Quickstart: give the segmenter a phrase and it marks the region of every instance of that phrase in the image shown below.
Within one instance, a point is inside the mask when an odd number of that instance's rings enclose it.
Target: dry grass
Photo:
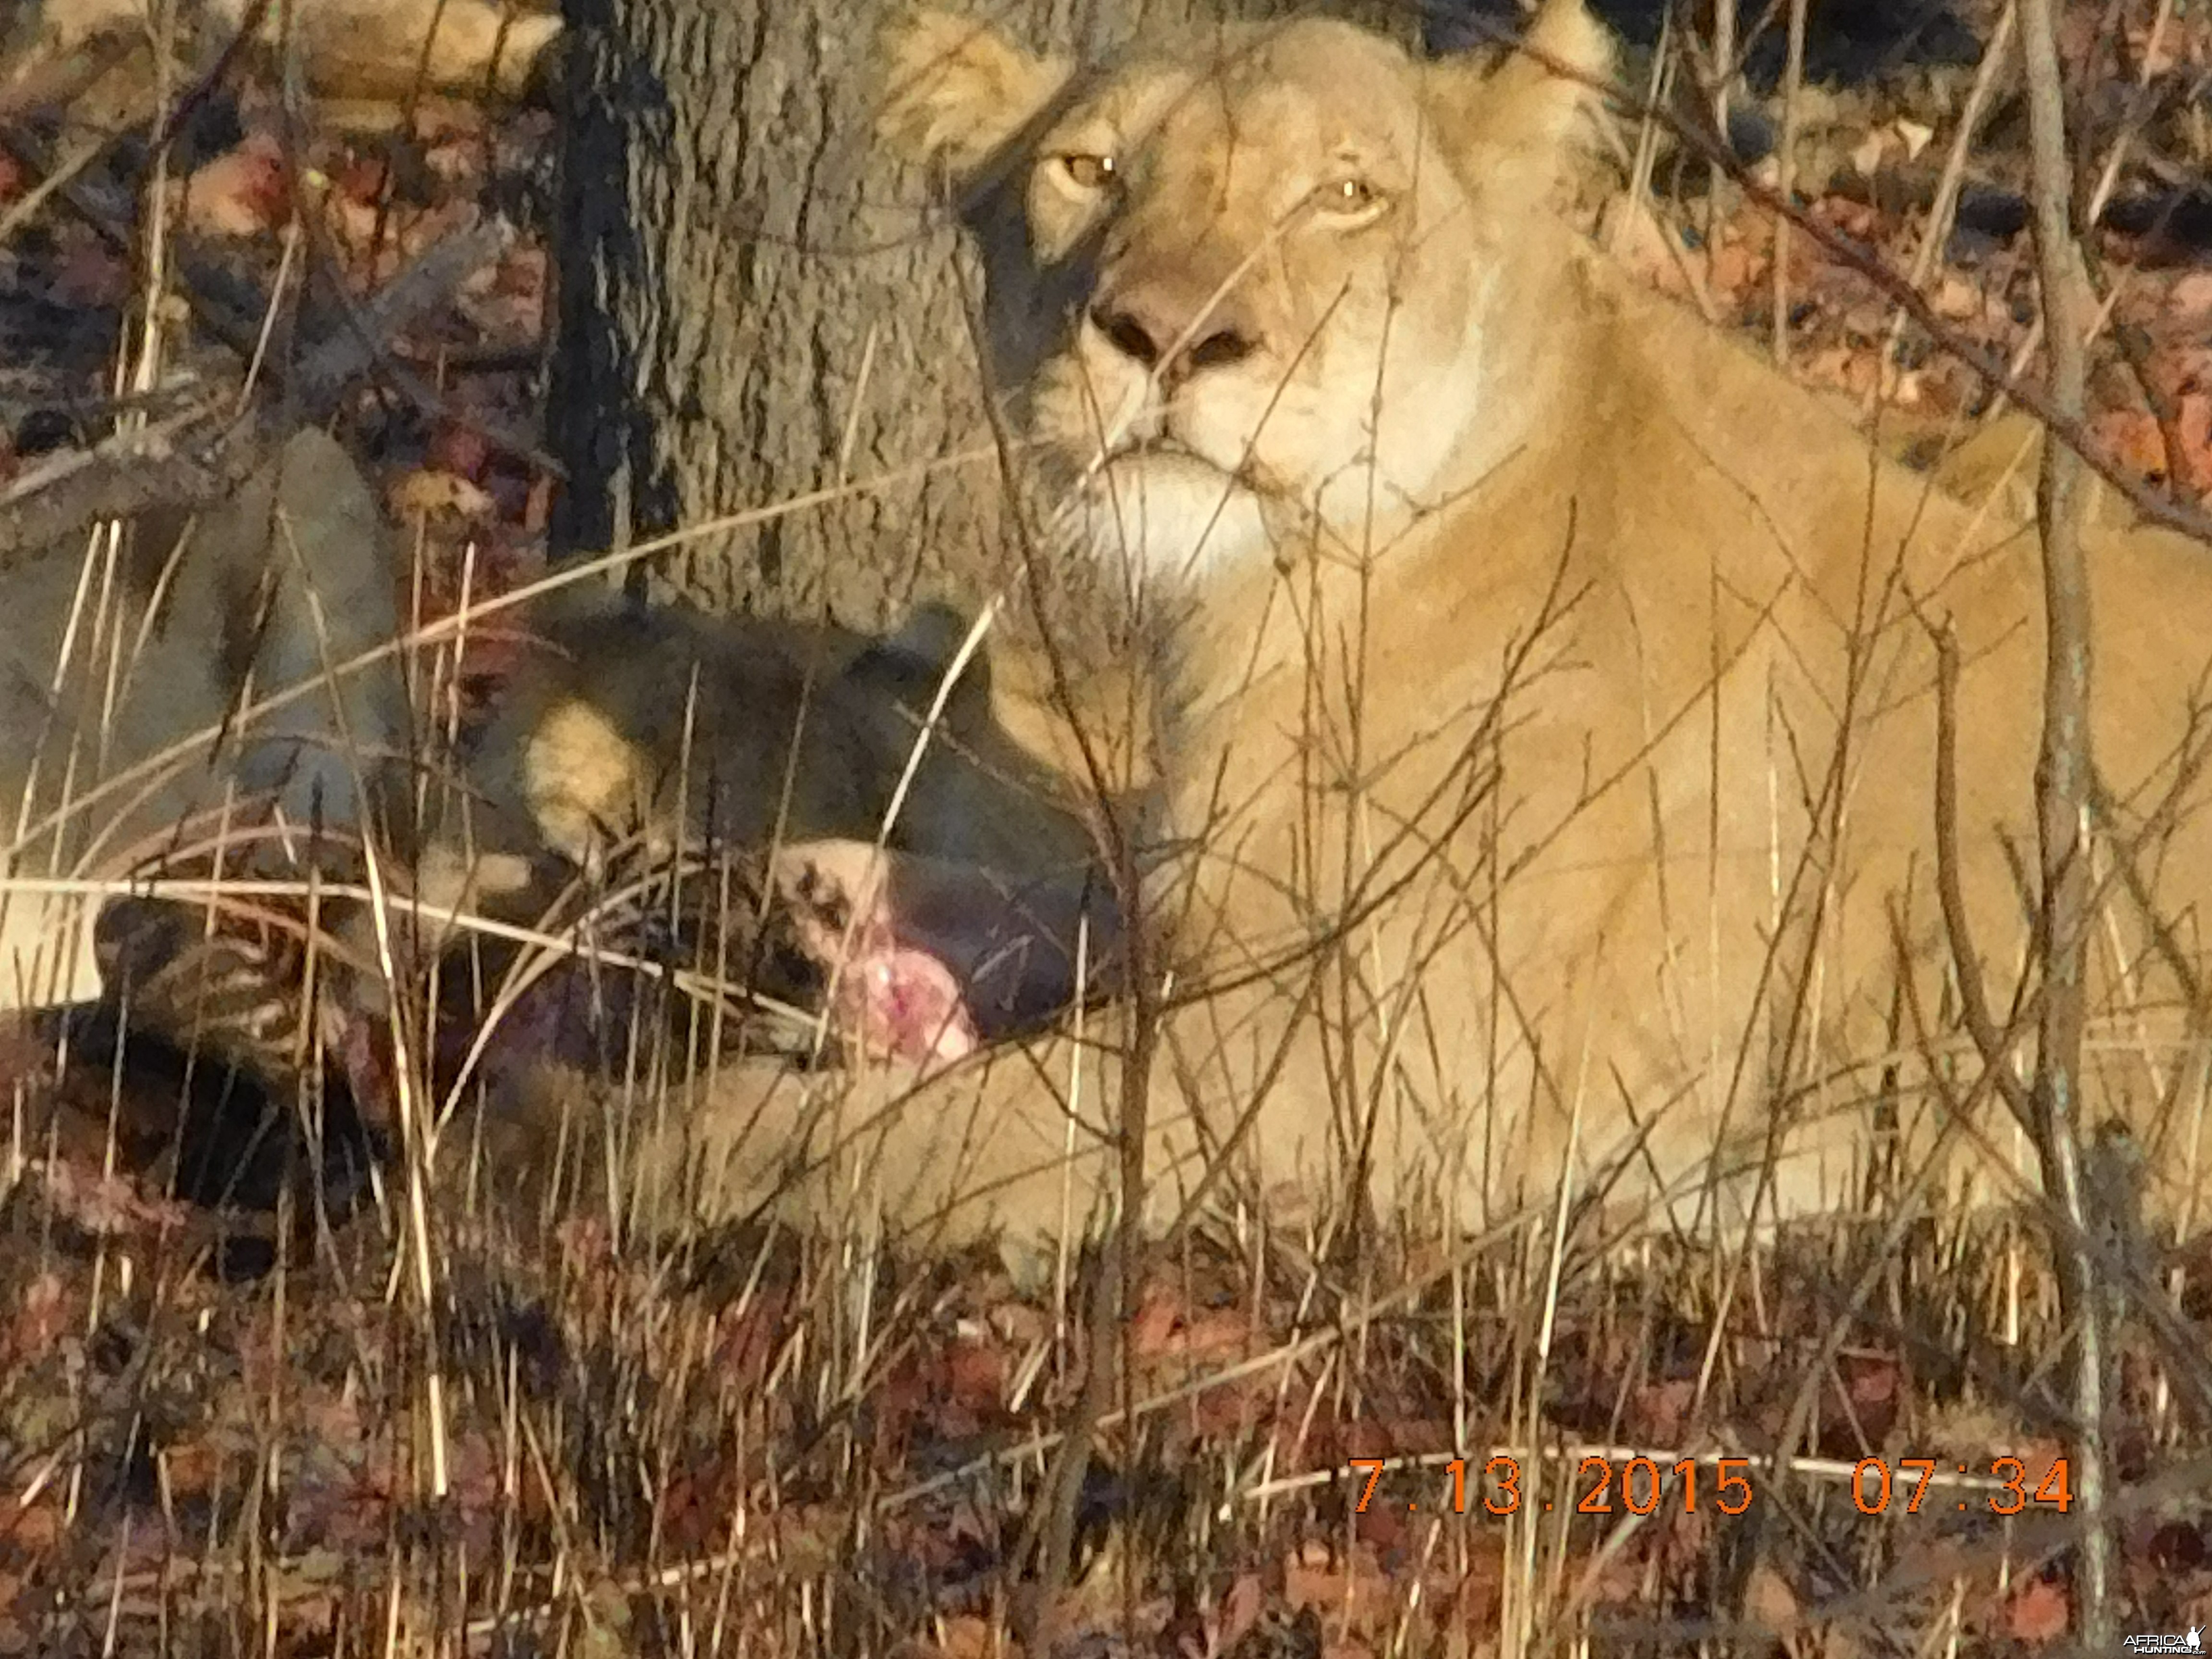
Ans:
[[[395,1158],[372,1191],[332,1189],[295,1143],[289,1182],[237,1153],[262,1232],[83,1185],[83,1172],[131,1165],[134,1127],[173,1117],[179,1080],[85,1056],[51,1080],[31,1053],[0,1054],[19,1127],[0,1238],[0,1654],[988,1655],[1003,1651],[1038,1565],[1022,1555],[1046,1468],[1092,1375],[1110,1378],[1076,1497],[1062,1649],[1194,1658],[1617,1650],[1936,1654],[2045,1646],[2064,1626],[2075,1514],[2032,1499],[2070,1437],[2048,1230],[2038,1214],[1858,1213],[1749,1249],[1658,1239],[1624,1247],[1579,1208],[1463,1241],[1420,1215],[1344,1216],[1291,1233],[1222,1203],[1143,1265],[1117,1357],[1099,1351],[1095,1260],[1064,1259],[1018,1282],[995,1253],[915,1261],[880,1248],[861,1200],[799,1231],[763,1221],[706,1237],[639,1232],[602,1205],[548,1216],[513,1202],[515,1170],[470,1155],[480,1096],[465,1090],[426,1145],[445,1081],[425,1041],[402,1048]],[[2115,1477],[2122,1629],[2178,1632],[2212,1620],[2212,1428],[2203,1414],[2203,1252],[2129,1237],[2113,1245],[2110,1416],[2099,1432]],[[649,1027],[600,1098],[608,1137],[675,1098],[665,1026]],[[1854,1480],[1867,1456],[1894,1473],[1881,1512]],[[418,632],[426,648],[491,619],[476,609]],[[1993,1516],[2008,1458],[2019,1460],[2023,1513]],[[451,707],[450,667],[425,659],[425,707]],[[212,1079],[212,1117],[261,1131]],[[149,339],[131,385],[149,389],[160,343]],[[2171,1319],[2134,1294],[2145,1283],[2174,1298]],[[573,941],[540,933],[515,942],[562,956]],[[309,1066],[311,1123],[331,1077]],[[1510,1470],[1518,1507],[1488,1514]]]
[[[544,1228],[458,1202],[434,1207],[427,1300],[398,1206],[335,1229],[296,1209],[298,1247],[251,1284],[224,1286],[183,1233],[90,1237],[29,1182],[9,1202],[2,1425],[11,1476],[4,1549],[15,1638],[33,1651],[507,1652],[988,1651],[1026,1572],[1012,1551],[1088,1357],[1071,1304],[1012,1285],[990,1255],[924,1264],[887,1259],[828,1217],[818,1237],[745,1228],[672,1247],[624,1241],[586,1218]],[[1808,1651],[1984,1650],[2046,1627],[2075,1520],[2032,1504],[2017,1521],[1992,1518],[1994,1460],[2017,1455],[2031,1490],[2057,1451],[2065,1412],[2048,1364],[2058,1346],[2042,1245],[2033,1228],[1924,1223],[1898,1249],[1859,1224],[1735,1262],[1674,1247],[1559,1260],[1541,1226],[1454,1253],[1402,1231],[1316,1258],[1294,1241],[1210,1228],[1152,1266],[1127,1334],[1133,1395],[1105,1415],[1082,1490],[1069,1641],[1209,1652],[1253,1641],[1302,1651],[1527,1651],[1641,1629],[1666,1649],[1777,1629]],[[2108,1449],[2119,1474],[2126,1628],[2183,1629],[2209,1594],[2199,1498],[2212,1457],[2170,1399],[2155,1342],[2124,1324]],[[1895,1472],[1885,1513],[1858,1513],[1850,1472],[1871,1454]],[[1523,1501],[1504,1519],[1480,1512],[1498,1493],[1510,1457]],[[1916,1514],[1908,1458],[1937,1465]],[[1602,1474],[1606,1516],[1575,1512]],[[1451,1514],[1457,1457],[1468,1514]]]
[[[465,1091],[440,1128],[440,1158],[391,1161],[375,1194],[269,1180],[237,1199],[273,1214],[274,1236],[78,1191],[60,1171],[129,1160],[121,1127],[160,1115],[166,1079],[82,1059],[55,1090],[19,1071],[18,1109],[90,1144],[17,1146],[54,1160],[10,1192],[0,1245],[2,1642],[36,1653],[987,1653],[1001,1650],[1037,1567],[1021,1554],[1045,1472],[1100,1353],[1085,1311],[1096,1261],[1069,1259],[1018,1283],[994,1252],[918,1261],[881,1249],[864,1197],[799,1233],[765,1224],[655,1237],[603,1202],[545,1215],[516,1203],[514,1169],[471,1156],[479,1097]],[[2075,1514],[2033,1501],[2070,1437],[2048,1238],[2037,1215],[1906,1214],[1887,1202],[1749,1251],[1658,1239],[1624,1248],[1587,1208],[1461,1241],[1418,1215],[1323,1218],[1294,1235],[1220,1205],[1146,1267],[1079,1485],[1060,1648],[1200,1655],[1533,1652],[1573,1647],[1936,1652],[2041,1645],[2063,1625]],[[2116,1283],[2113,1408],[2103,1439],[2117,1477],[2124,1629],[2183,1630],[2212,1611],[2212,1542],[2202,1500],[2212,1448],[2188,1403],[2200,1364]],[[663,1024],[612,1060],[606,1132],[675,1099]],[[2184,1340],[2209,1316],[2197,1253],[2127,1260],[2179,1297]],[[426,1115],[445,1102],[422,1045],[403,1103]],[[2019,1459],[2022,1514],[1993,1516],[2005,1459]],[[1886,1504],[1853,1479],[1869,1455],[1892,1471]],[[557,957],[573,937],[523,940]]]

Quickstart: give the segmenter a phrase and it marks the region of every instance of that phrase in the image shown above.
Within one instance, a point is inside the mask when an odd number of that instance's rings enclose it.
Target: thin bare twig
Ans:
[[[228,402],[217,392],[154,424],[118,433],[91,448],[44,457],[0,494],[0,571],[23,559],[69,546],[72,537],[99,519],[129,517],[157,507],[191,509],[219,498],[238,487],[299,424],[318,422],[333,410],[347,386],[380,362],[379,344],[455,291],[470,273],[501,254],[513,240],[512,228],[493,221],[443,238],[362,307],[347,312],[327,337],[310,349],[287,376],[284,405],[254,421],[230,426],[223,418]]]
[[[1789,0],[1787,49],[1778,153],[1778,193],[1785,200],[1794,198],[1800,125],[1808,0]],[[1777,366],[1786,368],[1789,359],[1790,331],[1788,221],[1776,221],[1770,267],[1771,290],[1771,348]]]
[[[1958,750],[1957,702],[1960,661],[1955,631],[1948,623],[1934,630],[1938,661],[1937,700],[1937,764],[1935,787],[1936,878],[1964,1024],[1983,1061],[1984,1066],[2022,1127],[2033,1128],[2033,1103],[2013,1065],[2011,1053],[2016,1038],[2010,1026],[2001,1031],[1992,1016],[1983,979],[1980,954],[1972,932],[1960,875],[1961,864],[1958,844],[1958,794],[1955,759]]]
[[[2103,1297],[2088,1239],[2077,1130],[2091,874],[2084,831],[2092,802],[2090,599],[2081,538],[2086,499],[2081,457],[2069,444],[2045,444],[2037,489],[2046,618],[2045,710],[2036,788],[2039,837],[2044,990],[2033,1097],[2045,1193],[2063,1214],[2070,1237],[2053,1239],[2063,1311],[2075,1337],[2075,1472],[2084,1521],[2077,1557],[2075,1614],[2079,1638],[2093,1652],[2110,1648],[2113,1634],[2109,1593],[2114,1541],[2105,1506]],[[2029,103],[2034,235],[2051,370],[2048,394],[2055,418],[2079,425],[2086,406],[2085,325],[2094,305],[2070,218],[2071,185],[2052,0],[2021,0],[2020,33]]]
[[[1024,1652],[1042,1653],[1054,1645],[1073,1549],[1082,1484],[1101,1426],[1118,1412],[1125,1414],[1134,1402],[1133,1358],[1123,1336],[1145,1270],[1146,1149],[1152,1077],[1164,1012],[1152,975],[1142,906],[1141,852],[1121,808],[1122,796],[1081,712],[1066,658],[1049,624],[1042,584],[1045,556],[1027,517],[1015,459],[1019,447],[1006,424],[1002,405],[986,385],[982,406],[1029,594],[1041,624],[1053,703],[1068,722],[1092,797],[1091,827],[1124,918],[1125,981],[1131,988],[1131,1043],[1121,1061],[1118,1129],[1121,1215],[1089,1284],[1085,1379],[1011,1559],[1015,1571],[1034,1560],[1035,1578],[1015,1600],[1013,1626]],[[972,299],[963,313],[973,330],[981,313]],[[989,362],[979,333],[972,337],[978,364]]]
[[[1966,365],[1991,387],[2029,411],[2058,441],[2147,519],[2212,545],[2212,514],[2153,487],[2093,443],[2079,415],[2066,416],[2048,388],[2015,371],[1943,319],[1910,281],[1843,232],[1761,184],[1719,139],[1643,100],[1613,82],[1524,42],[1517,47],[1558,75],[1579,82],[1614,100],[1631,115],[1649,119],[1725,173],[1753,204],[1786,221],[1832,257],[1859,273],[1923,329],[1934,346]]]
[[[2014,45],[2017,24],[2015,0],[2007,0],[1989,37],[1959,118],[1906,278],[1916,291],[1923,291],[1950,238],[1962,189],[1967,160],[1993,96],[2000,70]],[[1902,311],[1893,314],[1882,358],[1885,366],[1895,361],[1906,319]],[[1878,375],[1871,396],[1879,396],[1884,377]]]

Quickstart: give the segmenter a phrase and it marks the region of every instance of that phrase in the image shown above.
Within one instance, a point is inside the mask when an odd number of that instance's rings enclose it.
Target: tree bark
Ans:
[[[857,625],[878,624],[922,591],[972,598],[1002,577],[1001,480],[989,446],[951,224],[873,147],[876,33],[900,0],[566,0],[568,125],[556,238],[558,319],[550,389],[549,443],[569,472],[551,527],[556,556],[601,551],[848,482],[869,486],[839,500],[696,540],[653,561],[658,574],[702,603],[834,613]],[[1091,48],[1220,9],[1203,0],[1030,0],[1014,12],[978,10],[1045,46]],[[1283,9],[1278,0],[1240,0],[1247,14]]]

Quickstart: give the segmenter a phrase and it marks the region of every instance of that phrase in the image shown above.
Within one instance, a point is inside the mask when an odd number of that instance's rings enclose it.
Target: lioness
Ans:
[[[940,850],[944,826],[959,825],[970,861],[1002,870],[1082,860],[1090,850],[1078,819],[1046,804],[1027,814],[1014,803],[1048,793],[1058,780],[1000,724],[991,653],[979,646],[963,657],[969,622],[948,605],[922,605],[896,633],[881,638],[833,625],[705,612],[680,603],[640,605],[602,589],[550,595],[526,611],[526,653],[468,763],[471,791],[491,813],[495,839],[512,851],[540,845],[582,866],[603,860],[617,835],[638,833],[659,858],[711,838],[756,848],[778,839],[884,836],[894,848]],[[912,781],[896,815],[890,797],[918,745]],[[986,805],[975,774],[993,775],[1009,793]]]
[[[716,904],[795,905],[817,967],[852,948],[804,896],[822,883],[842,912],[857,900],[875,917],[887,883],[896,920],[870,935],[878,947],[902,940],[919,951],[896,965],[951,981],[934,988],[965,1002],[959,1015],[988,1030],[1036,1018],[1074,995],[1076,932],[1087,921],[1102,946],[1112,933],[1110,896],[1103,882],[1087,884],[1092,839],[1063,781],[1008,728],[1036,707],[1034,694],[996,683],[984,635],[948,605],[922,605],[890,636],[790,620],[711,615],[681,604],[640,605],[603,591],[550,595],[524,612],[525,653],[486,729],[467,747],[462,801],[434,848],[451,866],[474,860],[471,897],[517,920],[536,920],[578,874],[603,878],[626,851],[651,868],[728,852],[752,860],[750,895],[720,895]],[[692,886],[713,887],[710,868]]]
[[[321,890],[312,921],[296,895],[256,893],[209,916],[197,900],[118,894],[123,876],[205,872],[219,841],[225,874],[305,877],[269,838],[270,812],[327,878],[358,886],[362,830],[384,827],[386,884],[428,906],[427,927],[398,937],[408,966],[470,935],[440,932],[438,913],[451,905],[540,927],[561,891],[634,849],[647,868],[731,852],[748,889],[711,864],[690,884],[692,903],[743,905],[729,932],[758,927],[789,944],[810,994],[832,980],[831,1033],[860,1047],[929,1057],[1058,1006],[1073,992],[1079,925],[1110,945],[1111,905],[1080,882],[1090,845],[1084,823],[1001,725],[990,659],[955,611],[926,605],[892,636],[558,592],[521,607],[526,646],[491,717],[417,823],[397,763],[413,753],[404,678],[391,653],[327,680],[324,672],[398,639],[397,543],[354,464],[330,438],[312,430],[180,539],[150,521],[89,562],[53,553],[0,575],[0,789],[21,808],[0,867],[0,1006],[64,1006],[35,1026],[134,1073],[167,1077],[186,1052],[227,1080],[204,1101],[179,1088],[178,1190],[228,1199],[237,1152],[229,1131],[285,1139],[283,1111],[305,1066],[349,1087],[371,1124],[388,1129],[384,1049],[369,1034],[389,1008],[374,917],[357,898]],[[575,1056],[574,1004],[556,996],[537,1005],[561,1030],[524,1019],[525,1043]],[[1031,893],[1074,892],[1073,916],[1036,908]],[[769,979],[739,947],[726,957],[731,979]],[[544,1112],[516,1125],[522,1149],[542,1146]],[[896,892],[896,927],[876,925],[884,892]],[[711,916],[693,945],[728,945]],[[860,927],[842,913],[852,899],[869,908]]]
[[[386,1008],[371,917],[356,899],[329,896],[315,925],[325,967],[307,969],[307,920],[281,897],[225,910],[211,928],[197,901],[112,896],[125,875],[204,872],[220,842],[227,874],[303,876],[262,827],[271,809],[292,852],[319,825],[317,864],[326,878],[359,882],[361,830],[385,828],[386,880],[428,907],[430,927],[411,941],[442,949],[435,912],[453,905],[531,925],[564,888],[634,848],[648,866],[734,851],[762,903],[815,971],[848,969],[832,1015],[840,1033],[920,1055],[1049,1011],[1074,994],[1079,933],[1111,945],[1109,895],[1083,883],[1091,843],[1083,819],[1000,720],[1022,708],[1019,690],[997,687],[981,633],[948,607],[924,605],[893,635],[631,603],[574,589],[529,599],[518,617],[526,644],[487,725],[463,746],[451,789],[429,788],[419,823],[399,786],[415,745],[399,659],[398,543],[356,467],[331,438],[311,429],[185,534],[155,514],[87,562],[54,551],[0,574],[0,784],[16,815],[0,850],[0,1007],[94,1004],[72,1029],[112,1032],[120,1000],[134,1042],[210,1050],[279,1091],[307,1055],[311,1027],[361,1061],[355,1038]],[[896,928],[875,926],[884,893],[896,893]],[[857,897],[870,925],[850,927],[842,907]]]
[[[521,95],[562,30],[558,13],[544,7],[513,7],[490,0],[313,0],[288,7],[258,7],[237,0],[208,0],[178,9],[179,39],[197,40],[203,68],[210,65],[249,27],[256,46],[288,52],[298,59],[307,88],[330,98],[362,103],[397,103],[427,91],[479,97]],[[0,57],[18,74],[103,42],[118,50],[139,44],[149,33],[149,10],[141,0],[49,0],[24,9],[0,42]],[[145,79],[143,65],[125,62],[109,73],[135,88]]]
[[[1955,869],[1975,965],[2002,1023],[2029,950],[2042,635],[2038,540],[1884,460],[1820,401],[1685,310],[1642,290],[1547,208],[1586,125],[1584,76],[1606,72],[1608,42],[1577,0],[1547,0],[1524,53],[1418,63],[1385,40],[1334,20],[1232,27],[1089,66],[1029,53],[980,23],[930,13],[891,34],[884,134],[947,186],[980,250],[990,364],[1066,496],[1067,553],[1123,568],[1158,641],[1164,765],[1152,916],[1165,926],[1170,1012],[1148,1079],[1152,1215],[1171,1216],[1218,1164],[1217,1194],[1322,1196],[1351,1184],[1468,1227],[1534,1200],[1601,1195],[1626,1216],[1741,1227],[1857,1202],[1870,1164],[2005,1195],[2020,1138],[1971,1085],[1980,1066],[1957,1028],[1954,945],[1938,906],[1938,636],[1957,643]],[[2203,972],[2195,908],[2212,886],[2200,708],[2212,637],[2208,550],[2175,534],[2141,528],[2092,539],[2097,654],[2094,1016],[2087,1117],[2125,1119],[2174,1202],[2203,1186],[2194,1124]],[[1114,1190],[1122,1027],[1107,1039],[958,1069],[909,1101],[910,1073],[871,1073],[836,1093],[752,1073],[721,1079],[662,1152],[703,1166],[700,1204],[749,1204],[804,1166],[902,1220],[1054,1231]]]
[[[315,829],[352,844],[405,752],[410,727],[403,666],[390,650],[398,635],[396,550],[378,506],[355,465],[331,437],[311,428],[296,434],[234,497],[187,526],[162,513],[97,538],[89,557],[55,550],[0,572],[0,1009],[88,1000],[100,990],[91,939],[100,883],[181,856],[201,862],[223,841],[231,873],[289,868]],[[287,838],[279,847],[259,825],[272,810]]]

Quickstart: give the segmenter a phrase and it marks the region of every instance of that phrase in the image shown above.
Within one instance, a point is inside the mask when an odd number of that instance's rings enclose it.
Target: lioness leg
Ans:
[[[380,780],[404,751],[410,728],[404,674],[389,649],[398,635],[395,556],[378,507],[355,465],[329,436],[311,429],[298,434],[232,499],[179,536],[149,519],[82,562],[51,554],[9,572],[0,632],[0,799],[11,817],[0,838],[7,880],[0,896],[0,1006],[84,1000],[97,994],[87,896],[57,886],[55,878],[114,874],[207,841],[226,821],[252,822],[270,806],[295,830],[357,826],[382,793]]]

